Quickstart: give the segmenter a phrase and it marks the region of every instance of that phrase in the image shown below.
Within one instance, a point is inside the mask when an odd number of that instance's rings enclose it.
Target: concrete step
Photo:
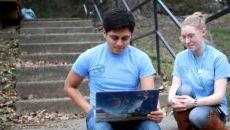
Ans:
[[[40,53],[28,54],[24,54],[20,55],[20,59],[23,61],[37,62],[42,61],[49,63],[73,63],[78,57],[81,53],[79,52],[77,53]]]
[[[16,84],[16,88],[17,94],[20,98],[25,99],[27,99],[32,96],[32,97],[37,99],[40,98],[61,98],[66,97],[66,95],[63,90],[64,84],[64,80],[56,80],[52,81],[40,81],[22,82],[17,82]],[[82,94],[83,95],[88,95],[88,80],[83,80],[83,81],[78,88]]]
[[[0,32],[0,39],[11,39],[18,38],[19,37],[18,33],[14,33],[4,32]]]
[[[78,113],[82,111],[72,102],[70,98],[66,97],[67,98],[57,98],[47,99],[49,98],[40,99],[24,100],[20,100],[15,103],[17,113],[33,112],[36,111],[40,110],[44,110],[44,109],[51,112],[55,112],[55,111],[63,113]]]
[[[82,111],[75,105],[71,99],[66,97],[67,98],[50,98],[38,99],[24,100],[20,100],[16,102],[16,106],[18,114],[19,113],[30,112],[46,109],[48,111],[57,111],[63,113],[74,113]],[[160,95],[160,102],[168,102],[163,99],[165,99],[164,94],[162,99],[162,95]]]
[[[20,31],[21,34],[42,34],[46,33],[44,34],[51,33],[70,33],[85,32],[95,32],[95,30],[92,26],[88,26],[86,27],[50,27],[34,28],[21,28]]]
[[[94,41],[101,41],[103,38],[101,33],[59,33],[55,34],[43,34],[25,35],[20,35],[20,43],[47,43],[64,42],[77,42]]]
[[[10,130],[87,130],[86,127],[86,120],[85,118],[82,118],[78,119],[66,120],[50,121],[46,121],[42,124],[14,124],[11,128]]]
[[[80,20],[88,20],[90,19],[78,18],[74,17],[76,18],[63,18],[59,17],[61,18],[57,17],[59,18],[37,18],[36,21],[67,21]],[[26,21],[21,21],[24,22],[28,22]]]
[[[78,119],[70,120],[56,121],[50,122],[46,122],[46,123],[39,126],[39,125],[34,126],[32,125],[26,126],[22,128],[19,128],[22,126],[13,126],[11,130],[87,130],[86,125],[86,119],[84,118],[80,118]],[[172,115],[168,115],[164,117],[161,123],[159,123],[161,130],[178,130],[176,122],[173,116]],[[227,122],[226,125],[230,130],[230,122]]]
[[[91,26],[92,24],[91,20],[84,20],[80,19],[78,20],[61,20],[57,21],[53,20],[49,21],[50,20],[40,20],[28,21],[24,21],[21,23],[21,27],[24,28],[29,28],[33,27],[33,28],[37,27],[41,28],[39,27],[76,27]]]
[[[28,43],[22,44],[24,43],[19,44],[19,51],[24,54],[25,51],[27,53],[25,54],[40,53],[60,53],[77,52],[82,52],[88,49],[93,47],[94,46],[99,44],[100,42],[101,41],[97,41],[93,42],[69,42],[51,43]]]
[[[71,68],[71,67],[70,63],[69,65],[45,65],[41,66],[39,65],[35,65],[28,67],[17,67],[17,77],[16,75],[17,82],[23,82],[40,81],[52,81],[65,80],[67,74]]]

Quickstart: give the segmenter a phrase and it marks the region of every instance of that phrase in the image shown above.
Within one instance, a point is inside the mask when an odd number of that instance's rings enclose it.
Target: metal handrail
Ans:
[[[219,18],[220,17],[229,13],[230,13],[230,7],[228,7],[220,11],[215,14],[214,13],[211,17],[210,15],[208,18],[207,17],[205,23],[207,24],[208,23],[215,19]]]
[[[156,33],[159,37],[162,42],[165,46],[166,48],[172,56],[174,59],[176,56],[176,54],[172,49],[168,43],[163,36],[159,31],[156,31]]]
[[[142,2],[136,6],[131,9],[131,12],[133,12],[138,9],[142,6],[149,2],[150,1],[152,0],[146,0]]]
[[[102,24],[103,22],[103,20],[100,12],[95,1],[96,0],[93,0],[93,5],[99,19]]]
[[[163,11],[167,11],[165,12],[170,16],[171,20],[175,23],[178,28],[181,28],[181,24],[177,19],[168,8],[162,1],[163,0],[157,0],[158,4],[165,10]]]
[[[127,0],[122,0],[122,1],[124,5],[127,10],[127,11],[131,11],[126,1]]]
[[[137,40],[145,37],[155,33],[155,30],[152,30],[152,31],[145,33],[135,37],[130,41],[133,42]]]

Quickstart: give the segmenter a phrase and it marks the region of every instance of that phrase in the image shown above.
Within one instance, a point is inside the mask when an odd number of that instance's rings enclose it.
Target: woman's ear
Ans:
[[[204,37],[205,35],[206,37],[207,31],[207,29],[206,28],[202,28],[201,31]]]

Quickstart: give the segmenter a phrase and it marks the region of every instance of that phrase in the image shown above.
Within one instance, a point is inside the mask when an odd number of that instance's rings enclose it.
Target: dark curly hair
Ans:
[[[106,33],[107,32],[113,30],[127,28],[129,29],[132,34],[135,26],[135,21],[134,17],[131,12],[128,11],[121,8],[115,8],[113,9],[108,11],[104,13],[103,18],[103,27]]]

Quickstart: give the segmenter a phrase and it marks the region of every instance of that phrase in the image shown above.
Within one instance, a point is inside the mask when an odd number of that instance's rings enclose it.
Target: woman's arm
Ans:
[[[69,97],[73,100],[76,105],[80,107],[83,111],[88,112],[91,108],[90,104],[84,99],[86,98],[83,98],[79,90],[77,89],[76,89],[79,85],[83,79],[83,78],[76,74],[75,73],[72,69],[68,74],[67,78],[66,78],[64,86],[64,90]]]
[[[226,78],[222,78],[224,79],[219,79],[215,81],[214,86],[214,93],[211,95],[210,96],[197,99],[196,105],[215,105],[220,104],[224,97],[226,92],[227,80]]]
[[[169,89],[168,100],[169,104],[171,104],[173,100],[173,98],[176,94],[177,89],[181,86],[181,82],[179,78],[180,77],[173,76],[172,83],[170,90]]]

